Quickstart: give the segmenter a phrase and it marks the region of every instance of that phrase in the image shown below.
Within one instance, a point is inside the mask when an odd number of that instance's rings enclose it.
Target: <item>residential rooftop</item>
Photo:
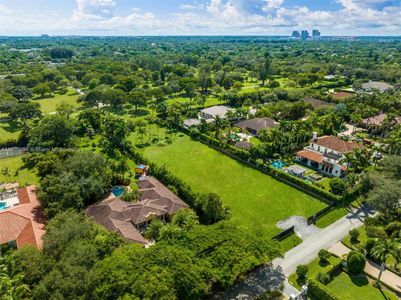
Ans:
[[[168,189],[154,177],[147,177],[138,181],[139,190],[140,196],[139,201],[135,203],[131,203],[123,201],[111,194],[103,202],[89,206],[86,210],[86,214],[94,219],[98,223],[102,225],[107,229],[118,233],[123,236],[126,240],[146,245],[148,242],[142,235],[140,231],[143,226],[147,226],[148,222],[156,218],[170,218],[181,209],[190,207],[186,203]]]
[[[41,249],[43,245],[43,236],[45,232],[45,220],[43,212],[37,199],[35,186],[29,186],[17,189],[17,196],[19,201],[18,205],[2,210],[0,210],[0,245],[10,242],[15,241],[17,248],[20,248],[27,245],[31,245]]]
[[[364,146],[358,143],[352,141],[348,141],[342,140],[342,139],[335,136],[324,136],[317,138],[312,142],[315,144],[341,153],[345,153],[352,152],[354,149],[363,148]]]
[[[274,120],[270,118],[264,117],[266,118],[256,118],[242,121],[235,124],[235,126],[249,131],[254,134],[257,134],[260,130],[265,129],[270,129],[276,127],[279,123]]]

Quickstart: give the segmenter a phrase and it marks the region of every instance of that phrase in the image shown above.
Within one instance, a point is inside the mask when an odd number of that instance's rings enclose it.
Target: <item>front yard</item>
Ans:
[[[166,165],[168,170],[188,183],[197,192],[207,193],[213,192],[219,195],[226,206],[231,209],[233,221],[248,228],[252,227],[261,229],[272,236],[280,231],[276,226],[277,222],[291,216],[295,215],[307,217],[324,208],[326,204],[306,194],[252,168],[238,162],[221,153],[198,142],[185,135],[173,136],[173,143],[163,146],[153,145],[144,149],[144,153],[150,160],[160,165]]]

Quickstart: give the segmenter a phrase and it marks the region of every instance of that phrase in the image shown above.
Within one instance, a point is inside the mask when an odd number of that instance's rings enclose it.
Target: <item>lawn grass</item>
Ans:
[[[185,135],[174,138],[171,144],[163,146],[153,145],[144,149],[144,154],[152,161],[160,165],[165,165],[175,175],[187,182],[197,192],[207,193],[211,192],[218,193],[226,206],[231,209],[233,221],[248,228],[256,227],[263,230],[272,236],[280,231],[276,226],[277,222],[293,215],[308,217],[326,206],[324,203],[306,194],[254,169],[238,162],[219,152],[191,139]]]
[[[282,239],[279,243],[284,251],[283,251],[284,253],[295,247],[301,243],[302,243],[302,239],[298,237],[294,232],[293,234],[292,234],[283,240]]]
[[[12,140],[17,140],[20,134],[20,130],[13,124],[10,122],[8,118],[3,115],[0,118],[0,142],[4,142]]]
[[[334,266],[337,266],[340,262],[341,264],[342,259],[333,255],[329,258],[328,262],[322,262],[319,257],[315,258],[313,261],[308,264],[308,270],[307,277],[310,278],[314,279],[319,272],[328,273],[332,270]],[[298,282],[296,273],[295,273],[291,275],[290,275],[288,279],[291,285],[295,287],[300,290],[303,283]]]
[[[79,107],[82,104],[78,103],[78,99],[79,95],[73,90],[69,90],[65,95],[55,94],[54,97],[37,100],[33,100],[36,102],[40,104],[41,110],[44,114],[55,112],[57,108],[57,106],[64,102],[65,102],[71,105],[75,108]]]
[[[328,226],[339,219],[347,214],[348,214],[348,210],[340,206],[337,206],[331,210],[325,215],[318,219],[315,225],[319,227],[320,228],[324,228]]]
[[[381,290],[373,286],[373,282],[365,275],[350,275],[342,271],[339,275],[334,278],[334,280],[329,283],[328,287],[333,290],[340,299],[360,299],[369,300],[392,299],[398,299],[393,293],[387,290]]]
[[[8,182],[6,183],[18,182],[20,186],[30,185],[31,184],[38,184],[39,180],[35,170],[30,170],[24,167],[24,164],[22,160],[23,155],[18,156],[0,159],[0,182]]]

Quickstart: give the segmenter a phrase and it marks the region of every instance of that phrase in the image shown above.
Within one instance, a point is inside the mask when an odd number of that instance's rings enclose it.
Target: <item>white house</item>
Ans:
[[[356,149],[365,147],[363,145],[350,141],[346,141],[334,136],[323,136],[318,138],[315,133],[314,136],[309,146],[298,152],[296,160],[301,163],[331,176],[340,177],[344,176],[348,167],[347,163],[343,162],[342,161],[344,154],[351,152]]]
[[[206,108],[200,111],[200,117],[206,119],[206,120],[210,119],[214,119],[217,116],[223,119],[227,117],[227,114],[231,109],[225,106],[215,106],[207,108]]]

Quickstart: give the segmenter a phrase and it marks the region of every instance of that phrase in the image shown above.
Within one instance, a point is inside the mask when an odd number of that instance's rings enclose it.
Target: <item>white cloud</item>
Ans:
[[[11,12],[11,11],[8,7],[3,4],[0,3],[0,14],[10,14]]]
[[[289,7],[284,0],[209,0],[205,4],[195,1],[191,1],[176,8],[176,12],[171,14],[162,16],[137,8],[133,8],[124,15],[116,14],[118,4],[118,0],[75,0],[76,7],[69,17],[61,17],[50,12],[35,13],[22,11],[18,13],[8,14],[10,10],[0,4],[0,34],[36,34],[46,32],[61,34],[124,34],[137,35],[162,34],[290,34],[293,29],[307,29],[318,28],[325,34],[349,34],[353,35],[362,34],[389,34],[394,35],[399,34],[401,27],[401,0],[335,0],[342,6],[338,11],[324,10],[314,10],[308,6]]]

